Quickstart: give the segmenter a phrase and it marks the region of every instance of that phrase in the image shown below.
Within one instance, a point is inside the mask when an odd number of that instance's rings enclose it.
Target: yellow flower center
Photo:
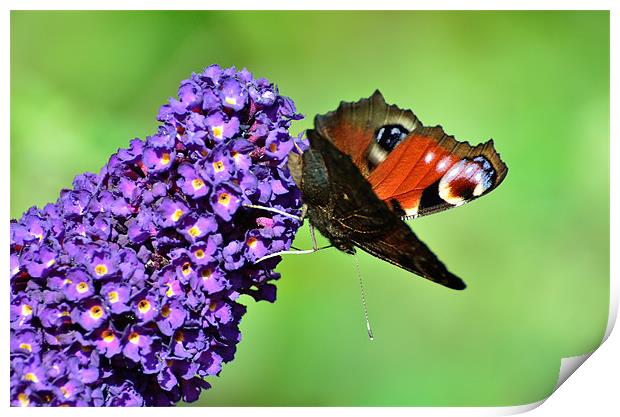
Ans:
[[[210,269],[205,269],[201,271],[201,276],[203,280],[205,280],[209,279],[212,275],[213,272],[212,269],[208,268]]]
[[[18,401],[19,401],[21,406],[23,407],[27,407],[29,405],[30,401],[28,395],[24,393],[20,393],[19,395],[18,393]]]
[[[164,152],[161,157],[160,162],[162,165],[166,165],[170,163],[170,155],[168,152]]]
[[[89,288],[87,283],[85,282],[80,282],[76,287],[77,292],[81,294],[86,292]]]
[[[32,315],[33,309],[32,311],[32,307],[27,304],[23,304],[21,310],[22,317],[23,316],[28,316]]]
[[[37,383],[39,380],[37,376],[33,373],[26,373],[23,378],[25,380]]]
[[[106,265],[102,263],[97,265],[96,264],[94,271],[95,269],[95,274],[98,276],[102,276],[107,274],[108,273],[108,269]]]
[[[22,343],[18,346],[22,349],[24,349],[30,352],[32,351],[32,346],[30,344],[26,343]]]
[[[140,341],[140,335],[136,332],[132,332],[129,337],[129,342],[133,344],[138,344]]]
[[[171,311],[168,305],[165,305],[161,310],[162,317],[167,318],[170,314]]]
[[[107,343],[110,343],[115,340],[115,336],[113,332],[109,330],[104,330],[101,336],[103,341]]]
[[[212,129],[213,134],[217,139],[221,139],[223,136],[223,126],[213,126]]]
[[[150,311],[151,307],[151,305],[149,301],[145,299],[143,300],[141,300],[138,304],[138,309],[140,313],[144,314]]]
[[[209,309],[210,311],[214,311],[217,307],[217,302],[213,301],[212,300],[209,306]]]
[[[201,179],[197,179],[199,178],[192,180],[192,188],[193,186],[194,190],[198,190],[204,187],[205,185],[204,181]]]
[[[178,331],[175,335],[175,337],[174,338],[177,343],[179,343],[183,342],[184,338],[184,335],[182,331]]]
[[[89,311],[89,314],[91,318],[96,320],[100,319],[103,315],[104,312],[100,305],[96,305],[92,307],[91,307]]]
[[[224,192],[225,193],[221,193],[218,198],[218,203],[222,205],[227,207],[230,203],[230,201],[231,199],[229,194]]]
[[[276,143],[274,142],[269,145],[269,150],[272,152],[276,152],[278,148]]]
[[[198,259],[202,259],[205,255],[204,251],[201,249],[199,249],[195,251],[195,257]]]
[[[172,214],[170,218],[175,222],[177,222],[184,213],[183,212],[181,209],[176,209]]]
[[[55,264],[56,260],[55,262],[55,259],[50,259],[46,264],[47,267],[50,267]]]
[[[65,398],[68,398],[70,395],[70,393],[68,389],[64,386],[63,385],[60,389],[61,392]]]
[[[237,101],[235,97],[225,97],[225,102],[230,105],[234,105],[233,106],[237,104]]]
[[[195,225],[188,230],[189,235],[193,237],[196,237],[200,236],[201,232],[201,230]]]
[[[168,283],[165,285],[169,288],[166,291],[166,296],[171,297],[174,295],[175,295],[175,293],[173,289],[173,285],[172,283]]]
[[[213,168],[215,173],[218,173],[224,171],[225,167],[223,162],[221,161],[217,161],[212,163]]]
[[[250,237],[246,242],[247,246],[251,248],[255,248],[259,240],[254,237]]]
[[[184,276],[185,276],[189,275],[192,271],[191,264],[188,262],[187,262],[182,265],[182,272]]]
[[[239,158],[239,153],[236,151],[232,151],[231,154],[232,158],[236,160]]]
[[[108,299],[110,303],[115,303],[119,301],[119,296],[117,291],[110,291],[108,294]]]

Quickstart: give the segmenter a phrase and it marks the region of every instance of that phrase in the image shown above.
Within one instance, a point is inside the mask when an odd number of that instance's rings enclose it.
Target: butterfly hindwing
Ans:
[[[315,130],[309,130],[307,134],[311,147],[304,152],[300,166],[291,166],[291,171],[301,190],[308,207],[307,215],[313,225],[339,249],[349,253],[353,252],[354,245],[377,257],[430,280],[453,289],[462,289],[466,287],[461,279],[450,273],[424,243],[420,241],[407,225],[388,207],[386,203],[377,197],[371,186],[353,163],[351,157],[345,154]],[[299,164],[299,160],[292,160],[289,164]]]
[[[351,155],[354,164],[368,180],[377,196],[388,203],[393,210],[404,216],[421,216],[461,205],[488,193],[499,185],[506,176],[507,168],[494,148],[492,140],[474,147],[467,142],[462,142],[445,133],[442,127],[424,127],[411,110],[404,110],[386,103],[378,90],[369,98],[353,103],[342,102],[337,110],[318,117],[314,121],[320,134],[331,141],[344,153]]]

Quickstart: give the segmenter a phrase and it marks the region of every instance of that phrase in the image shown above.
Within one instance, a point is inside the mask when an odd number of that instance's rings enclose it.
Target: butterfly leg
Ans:
[[[320,250],[326,249],[334,245],[330,245],[323,247],[319,248],[316,239],[314,226],[311,224],[309,224],[311,237],[313,244],[313,248],[306,250],[293,250],[281,251],[270,254],[257,259],[255,263],[258,263],[264,260],[274,257],[284,255],[300,255],[314,253]]]
[[[330,245],[319,249],[316,238],[314,225],[309,224],[313,248],[308,250],[293,250],[281,251],[267,255],[256,260],[255,263],[258,263],[264,260],[274,257],[287,254],[293,255],[310,254],[334,245]],[[244,207],[258,209],[267,211],[282,215],[299,221],[303,221],[306,211],[306,207],[302,207],[302,215],[298,216],[275,208],[250,204],[244,204]]]
[[[318,251],[319,250],[315,234],[315,229],[313,225],[311,224],[309,224],[310,233],[314,251]]]

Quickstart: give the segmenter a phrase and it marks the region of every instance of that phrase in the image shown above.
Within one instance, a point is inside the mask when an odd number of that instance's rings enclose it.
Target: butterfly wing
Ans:
[[[456,140],[453,136],[446,135],[441,126],[425,127],[410,110],[404,110],[386,103],[378,90],[370,98],[361,100],[356,103],[341,103],[337,110],[317,117],[315,123],[319,132],[344,152],[352,155],[353,162],[367,178],[377,196],[388,203],[397,213],[407,216],[422,216],[464,204],[492,191],[502,182],[507,173],[507,168],[496,151],[492,140],[476,146]]]
[[[346,243],[350,243],[379,258],[432,281],[453,289],[465,289],[465,284],[461,279],[448,271],[444,265],[423,242],[419,240],[403,220],[388,207],[385,202],[378,198],[367,181],[353,163],[351,158],[314,130],[309,130],[307,134],[311,145],[310,149],[304,152],[302,174],[298,181],[305,200],[309,202],[308,207],[308,218],[333,243],[342,250],[346,249]]]

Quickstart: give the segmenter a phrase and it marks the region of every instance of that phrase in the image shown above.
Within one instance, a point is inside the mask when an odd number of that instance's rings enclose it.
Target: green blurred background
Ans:
[[[279,268],[278,300],[275,304],[251,302],[242,324],[243,339],[236,354],[197,405],[515,405],[541,400],[553,391],[562,357],[582,354],[599,346],[607,322],[609,289],[609,12],[12,12],[11,23],[11,216],[17,217],[30,206],[54,201],[77,173],[98,170],[116,149],[155,131],[157,108],[175,93],[180,80],[212,63],[243,67],[278,84],[282,93],[293,98],[307,118],[293,126],[293,133],[311,126],[313,115],[334,109],[340,100],[356,100],[379,87],[389,102],[413,109],[425,124],[442,124],[447,132],[476,143],[492,137],[510,171],[505,183],[490,195],[465,207],[409,222],[414,230],[469,287],[463,292],[450,291],[362,253],[360,259],[375,338],[371,343],[366,336],[354,259],[335,250],[284,259]],[[296,246],[311,247],[307,226],[299,233]]]

